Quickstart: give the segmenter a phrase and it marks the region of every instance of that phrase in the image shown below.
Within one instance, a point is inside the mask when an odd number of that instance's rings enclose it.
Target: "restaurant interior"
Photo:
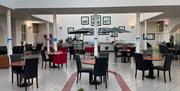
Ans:
[[[27,0],[0,0],[0,91],[81,91],[180,91],[180,0],[174,0],[150,0],[146,1],[142,0],[137,1],[137,0],[126,1],[120,0],[72,0],[74,1],[66,0]]]

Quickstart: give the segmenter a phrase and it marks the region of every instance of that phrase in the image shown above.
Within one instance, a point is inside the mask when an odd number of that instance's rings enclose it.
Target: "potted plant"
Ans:
[[[82,88],[79,88],[78,91],[86,91]]]

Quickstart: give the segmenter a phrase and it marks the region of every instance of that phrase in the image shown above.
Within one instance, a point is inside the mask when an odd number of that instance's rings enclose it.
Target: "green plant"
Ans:
[[[82,88],[79,88],[78,91],[86,91]]]

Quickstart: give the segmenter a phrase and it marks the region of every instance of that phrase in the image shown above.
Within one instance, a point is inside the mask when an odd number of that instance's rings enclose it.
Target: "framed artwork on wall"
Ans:
[[[74,31],[74,27],[67,27],[67,30],[68,34],[73,31]]]
[[[109,28],[98,28],[98,35],[109,35],[109,30],[108,32]]]
[[[89,16],[81,16],[81,25],[89,25]]]
[[[155,40],[155,33],[147,33],[147,37],[145,39],[145,34],[143,34],[143,40],[146,40],[144,39],[149,40]]]
[[[85,36],[89,36],[94,35],[94,30],[91,30],[90,32],[82,34]]]
[[[119,30],[125,31],[125,26],[118,26]]]
[[[100,26],[101,26],[101,15],[98,15],[97,20],[97,25]],[[94,21],[94,15],[92,15],[91,18],[91,26],[94,26],[95,22]]]
[[[111,23],[111,16],[103,16],[103,25],[110,25]]]

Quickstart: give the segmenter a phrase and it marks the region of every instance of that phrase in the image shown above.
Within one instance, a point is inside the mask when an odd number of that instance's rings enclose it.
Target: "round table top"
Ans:
[[[95,63],[95,59],[86,59],[81,63],[85,64],[94,65]]]
[[[163,59],[159,57],[143,57],[144,60],[153,61],[161,61]]]
[[[60,51],[56,51],[54,52],[47,52],[48,55],[52,55],[61,54],[64,52]]]

